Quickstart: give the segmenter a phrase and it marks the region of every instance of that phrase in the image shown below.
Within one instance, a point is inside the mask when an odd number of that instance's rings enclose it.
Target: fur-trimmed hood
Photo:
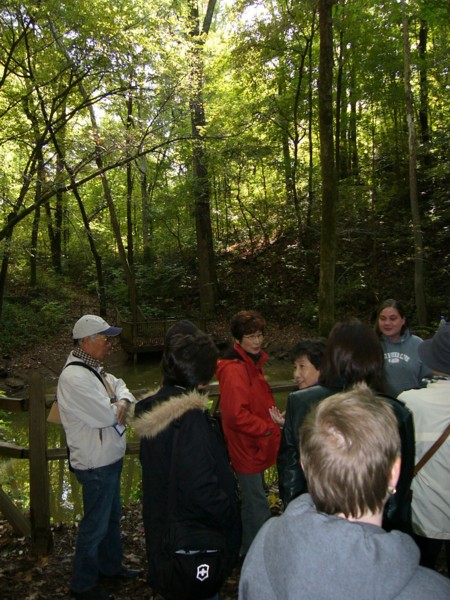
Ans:
[[[190,410],[200,410],[205,411],[208,407],[208,396],[195,390],[185,394],[177,395],[157,403],[149,410],[130,420],[130,424],[140,437],[153,438],[169,427],[172,422],[181,417]]]

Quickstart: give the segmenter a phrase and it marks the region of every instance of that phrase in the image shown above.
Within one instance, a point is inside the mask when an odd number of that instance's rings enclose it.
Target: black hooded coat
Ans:
[[[136,404],[133,426],[141,439],[140,448],[140,459],[142,467],[143,499],[143,513],[148,563],[148,577],[150,585],[155,581],[161,550],[162,537],[166,529],[168,520],[168,492],[172,455],[172,446],[175,427],[179,427],[176,462],[177,494],[177,516],[179,520],[195,521],[226,533],[228,572],[230,572],[237,558],[241,537],[240,511],[236,478],[230,466],[225,444],[220,429],[207,410],[208,397],[196,391],[189,392],[177,386],[164,384],[161,389]]]

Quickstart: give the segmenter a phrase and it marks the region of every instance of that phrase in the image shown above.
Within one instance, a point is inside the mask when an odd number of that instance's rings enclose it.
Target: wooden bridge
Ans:
[[[138,316],[136,320],[125,316],[118,310],[116,310],[117,315],[116,324],[122,328],[122,332],[120,336],[120,341],[122,348],[136,360],[138,354],[142,354],[156,352],[162,352],[164,345],[164,340],[168,329],[181,319],[178,318],[148,319],[138,306]],[[209,322],[203,318],[189,318],[198,328],[207,333],[210,333],[217,344],[222,344],[226,336],[223,332],[219,331],[213,322]]]

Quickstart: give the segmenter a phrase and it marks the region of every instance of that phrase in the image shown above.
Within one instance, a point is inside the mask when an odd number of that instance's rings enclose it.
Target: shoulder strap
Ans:
[[[73,361],[65,365],[64,369],[70,366],[80,366],[85,368],[91,371],[102,383],[106,388],[105,382],[99,373],[92,367],[86,363],[81,361]]]
[[[438,439],[434,443],[429,449],[422,457],[415,467],[414,470],[414,477],[418,473],[423,466],[427,463],[444,442],[450,433],[450,422],[444,431]]]

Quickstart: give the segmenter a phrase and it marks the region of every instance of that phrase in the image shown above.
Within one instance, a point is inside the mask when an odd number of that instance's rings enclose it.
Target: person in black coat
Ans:
[[[227,571],[231,572],[238,554],[241,538],[240,512],[236,479],[230,465],[223,437],[219,427],[207,411],[208,397],[203,390],[214,374],[219,352],[210,337],[199,330],[190,321],[181,321],[174,325],[167,333],[162,361],[163,383],[161,389],[136,403],[133,425],[140,438],[140,459],[142,467],[143,502],[143,515],[148,563],[148,581],[152,587],[157,584],[158,566],[161,559],[161,544],[168,520],[168,496],[174,431],[178,428],[176,475],[176,503],[177,519],[181,521],[194,521],[225,533],[227,545]]]
[[[299,440],[299,428],[312,407],[329,396],[350,388],[357,383],[365,383],[380,397],[390,404],[393,409],[397,419],[401,443],[401,466],[400,477],[395,490],[384,507],[383,526],[386,530],[398,529],[411,534],[411,495],[410,488],[413,475],[415,452],[414,426],[412,414],[402,401],[384,395],[383,366],[383,349],[373,329],[355,319],[348,322],[337,323],[332,330],[328,339],[320,372],[319,385],[295,392],[289,395],[277,464],[279,481],[280,496],[285,506],[296,497],[307,492],[307,483],[300,463]]]

